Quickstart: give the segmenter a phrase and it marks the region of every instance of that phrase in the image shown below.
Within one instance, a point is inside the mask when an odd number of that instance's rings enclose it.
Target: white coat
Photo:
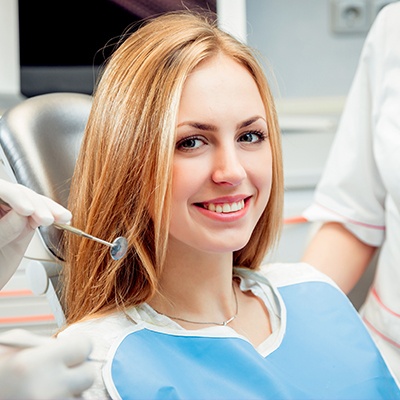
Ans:
[[[374,282],[366,301],[360,311],[373,336],[396,376],[400,380],[400,3],[393,3],[383,9],[376,19],[368,35],[363,48],[357,71],[348,96],[344,110],[325,170],[316,190],[314,203],[303,213],[307,219],[315,221],[336,221],[341,222],[362,241],[381,248]]]

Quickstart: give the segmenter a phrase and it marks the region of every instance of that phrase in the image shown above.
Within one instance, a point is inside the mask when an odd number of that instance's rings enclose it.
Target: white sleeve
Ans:
[[[378,16],[371,29],[364,44],[357,70],[349,92],[340,122],[322,177],[316,188],[313,204],[304,211],[304,217],[311,221],[336,221],[342,223],[360,239],[374,246],[379,246],[384,239],[385,227],[385,212],[384,208],[386,193],[385,185],[377,165],[377,139],[375,134],[376,122],[382,110],[383,96],[381,92],[382,82],[392,65],[388,65],[387,50],[390,46],[392,52],[398,52],[397,48],[400,41],[400,29],[392,27],[400,25],[400,3],[386,8]]]

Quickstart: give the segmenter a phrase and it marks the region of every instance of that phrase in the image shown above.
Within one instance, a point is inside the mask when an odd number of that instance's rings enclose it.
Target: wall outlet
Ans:
[[[370,17],[369,4],[368,0],[331,0],[331,21],[332,31],[336,33],[363,33],[367,32],[370,26]]]

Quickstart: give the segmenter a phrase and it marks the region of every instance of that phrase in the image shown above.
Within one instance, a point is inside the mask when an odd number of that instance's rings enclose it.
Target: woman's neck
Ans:
[[[232,287],[232,254],[201,253],[197,251],[173,251],[169,250],[160,281],[159,293],[154,296],[149,303],[152,307],[163,314],[176,316],[192,320],[200,320],[225,321],[235,310],[235,305]]]

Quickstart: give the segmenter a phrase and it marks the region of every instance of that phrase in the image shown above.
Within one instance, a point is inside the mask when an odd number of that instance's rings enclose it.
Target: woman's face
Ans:
[[[231,252],[243,248],[248,241],[256,224],[265,208],[270,195],[272,175],[272,159],[264,107],[256,83],[246,69],[231,59],[223,55],[219,55],[200,64],[189,76],[184,87],[179,108],[177,134],[173,168],[172,206],[170,229],[170,241],[186,250],[193,249],[208,252]]]

